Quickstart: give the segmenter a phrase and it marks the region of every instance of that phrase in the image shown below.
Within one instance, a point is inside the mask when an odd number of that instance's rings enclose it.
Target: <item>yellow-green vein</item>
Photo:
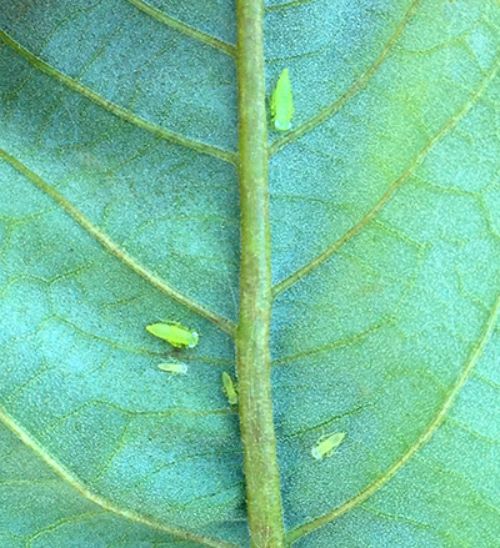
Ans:
[[[162,11],[148,3],[142,0],[126,0],[135,7],[159,22],[183,34],[200,42],[216,49],[226,54],[234,57],[236,54],[236,47],[207,33],[203,32],[180,21],[166,14]]]
[[[79,94],[121,119],[142,129],[162,139],[195,151],[211,156],[228,163],[235,164],[236,160],[236,152],[224,150],[212,145],[191,139],[155,124],[139,116],[127,109],[110,101],[49,64],[21,45],[6,33],[0,30],[0,40],[23,58],[34,67]]]
[[[80,210],[40,177],[25,165],[5,151],[0,148],[0,158],[9,164],[40,190],[46,194],[108,251],[133,271],[169,297],[201,316],[211,321],[223,331],[232,336],[235,330],[233,323],[229,320],[218,315],[178,291],[145,267],[123,250],[84,215]]]
[[[498,61],[483,80],[479,87],[460,110],[451,117],[429,141],[417,155],[403,173],[392,183],[386,191],[370,210],[364,215],[360,221],[353,226],[340,238],[331,244],[322,252],[308,263],[274,286],[273,292],[275,296],[287,289],[321,265],[339,250],[345,244],[360,233],[362,229],[368,225],[389,202],[398,189],[411,177],[417,168],[424,160],[432,148],[448,134],[469,111],[479,99],[497,73],[499,65]]]
[[[264,0],[237,0],[238,63],[240,212],[241,255],[240,266],[240,300],[239,321],[236,334],[238,389],[238,407],[243,454],[243,466],[246,484],[246,507],[251,548],[282,548],[285,542],[281,486],[272,400],[271,379],[270,334],[272,299],[271,254],[271,236],[270,229],[267,131],[264,42]]]
[[[399,39],[404,30],[417,11],[418,6],[421,0],[413,0],[409,8],[386,44],[381,53],[371,66],[359,76],[352,86],[335,101],[323,109],[316,115],[275,141],[270,148],[270,155],[274,154],[293,141],[308,133],[338,112],[348,101],[366,87],[368,83],[375,74]]]
[[[266,7],[266,12],[270,12],[284,10],[295,7],[297,7],[315,2],[317,0],[293,0],[283,4],[279,4]]]
[[[39,541],[43,536],[56,531],[60,528],[70,524],[83,523],[88,520],[89,522],[96,518],[98,519],[102,514],[102,510],[98,511],[86,512],[71,516],[67,516],[57,520],[49,525],[44,526],[35,533],[26,538],[25,548],[33,548],[35,541]]]
[[[488,342],[495,328],[500,308],[500,296],[497,296],[490,313],[486,319],[481,333],[476,343],[472,346],[467,359],[456,381],[451,387],[438,412],[412,446],[378,478],[370,484],[358,494],[350,499],[340,506],[290,531],[287,536],[287,542],[292,543],[298,539],[333,521],[364,502],[392,479],[396,474],[431,438],[444,421],[461,390],[468,380],[485,349]]]
[[[67,484],[77,491],[80,495],[104,509],[127,520],[147,526],[158,531],[163,532],[178,538],[188,540],[216,548],[236,548],[233,544],[192,533],[173,526],[167,525],[133,511],[122,508],[88,489],[79,478],[53,457],[49,455],[40,443],[27,431],[12,418],[4,409],[0,407],[0,422],[34,453],[39,458],[59,477]]]

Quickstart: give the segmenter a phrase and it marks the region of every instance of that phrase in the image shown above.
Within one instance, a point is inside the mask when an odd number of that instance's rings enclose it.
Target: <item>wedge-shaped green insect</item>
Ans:
[[[291,82],[288,68],[285,68],[281,73],[271,97],[270,106],[272,119],[275,129],[279,131],[288,131],[291,127],[291,122],[294,112],[293,96]]]
[[[199,336],[197,332],[190,329],[177,322],[160,322],[146,326],[146,330],[153,335],[167,342],[176,348],[186,348],[184,347],[193,348],[198,344]]]
[[[227,398],[230,405],[237,405],[238,401],[238,396],[237,389],[233,380],[233,378],[226,372],[222,372],[222,378],[223,390]]]
[[[176,375],[183,375],[187,374],[188,367],[185,363],[174,361],[168,361],[170,362],[159,363],[158,368],[162,371]]]
[[[340,446],[346,436],[346,432],[337,432],[321,437],[315,446],[312,447],[311,452],[312,457],[317,460],[321,460],[328,457],[332,455],[335,450]]]

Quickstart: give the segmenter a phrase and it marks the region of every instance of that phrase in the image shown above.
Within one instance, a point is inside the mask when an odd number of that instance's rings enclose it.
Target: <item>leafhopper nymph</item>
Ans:
[[[174,361],[166,362],[158,364],[158,369],[165,372],[175,375],[184,375],[188,372],[188,367],[185,363]]]
[[[222,378],[223,390],[225,394],[230,405],[237,405],[238,401],[238,396],[237,389],[233,380],[231,376],[226,372],[222,372]]]
[[[146,326],[146,330],[153,335],[167,342],[176,348],[193,348],[198,344],[199,336],[197,332],[188,328],[177,322],[160,322]]]
[[[324,436],[318,440],[318,442],[312,447],[311,452],[312,457],[318,460],[322,460],[332,455],[335,450],[340,446],[346,436],[346,432],[338,432]]]
[[[293,96],[291,82],[288,68],[284,68],[279,77],[275,88],[271,96],[270,107],[272,119],[275,129],[279,131],[288,131],[291,127],[291,122],[294,112]]]

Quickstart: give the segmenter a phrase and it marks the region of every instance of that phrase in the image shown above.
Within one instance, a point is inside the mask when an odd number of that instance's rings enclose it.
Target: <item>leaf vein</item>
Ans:
[[[288,534],[287,539],[291,543],[304,536],[331,522],[362,504],[392,479],[402,467],[406,465],[418,452],[422,447],[428,443],[434,434],[443,423],[462,389],[471,376],[494,331],[500,309],[500,295],[498,295],[490,313],[486,319],[478,339],[472,347],[467,359],[455,382],[450,388],[447,396],[435,416],[409,449],[380,476],[367,486],[359,493],[341,505],[309,522],[292,529]]]
[[[32,535],[28,537],[26,544],[26,548],[31,548],[34,542],[38,540],[43,536],[49,533],[53,533],[66,525],[85,522],[86,521],[90,521],[101,516],[102,512],[92,511],[94,512],[87,512],[76,515],[64,517],[50,524],[45,526]]]
[[[112,502],[93,492],[76,476],[62,464],[53,457],[49,455],[40,443],[27,431],[18,424],[4,409],[0,406],[0,422],[31,450],[59,477],[77,491],[80,495],[104,509],[130,521],[147,526],[155,530],[163,532],[175,537],[193,541],[216,548],[235,548],[234,544],[203,536],[197,535],[174,526],[167,525],[137,512],[119,507]]]
[[[476,104],[490,83],[498,72],[499,62],[497,61],[493,68],[486,76],[479,87],[457,113],[451,116],[448,120],[415,157],[403,173],[394,181],[390,185],[383,195],[367,213],[341,237],[328,246],[316,257],[274,286],[273,291],[274,296],[286,290],[320,266],[338,251],[348,242],[360,233],[370,222],[374,220],[377,216],[391,200],[397,191],[413,176],[416,169],[420,166],[434,146],[444,138]]]
[[[235,164],[236,153],[222,149],[215,146],[185,137],[175,132],[161,127],[141,117],[127,109],[107,99],[91,89],[85,86],[73,78],[63,73],[25,48],[6,33],[0,30],[0,40],[28,62],[32,66],[52,78],[119,118],[148,132],[162,139],[191,150],[211,156],[227,163]]]
[[[236,55],[236,47],[232,44],[228,43],[178,20],[172,17],[150,4],[142,0],[126,0],[139,10],[159,22],[185,35],[222,52],[233,57]]]
[[[0,148],[0,157],[28,179],[32,184],[47,195],[84,229],[91,236],[105,249],[133,271],[167,296],[186,307],[193,312],[209,320],[222,330],[230,335],[234,333],[234,324],[229,320],[222,317],[183,294],[160,278],[153,272],[149,270],[121,248],[89,219],[73,204],[58,192],[38,175],[32,171],[25,165],[5,151]]]
[[[270,156],[275,154],[287,145],[313,130],[338,112],[343,107],[347,104],[349,100],[363,90],[376,73],[395,45],[398,41],[404,30],[416,12],[421,0],[413,0],[409,8],[384,47],[381,53],[370,67],[360,75],[347,91],[329,105],[325,107],[317,114],[296,128],[274,142],[270,147]]]

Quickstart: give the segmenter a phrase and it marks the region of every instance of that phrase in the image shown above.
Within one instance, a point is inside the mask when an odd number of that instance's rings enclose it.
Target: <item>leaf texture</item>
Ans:
[[[239,207],[237,165],[236,15],[232,1],[172,0],[0,1],[0,508],[0,545],[8,547],[125,546],[247,546],[248,538],[238,416],[221,391],[221,373],[234,370],[234,332],[239,306]],[[302,0],[266,2],[266,78],[269,91],[285,65],[293,78],[295,113],[291,132],[270,132],[270,178],[274,296],[272,339],[274,405],[287,539],[300,547],[411,546],[493,546],[499,537],[499,333],[497,327],[500,263],[498,98],[499,5],[495,0]],[[145,324],[174,319],[200,333],[199,346],[180,355],[189,368],[187,376],[167,375],[156,366],[177,352],[145,333]],[[309,453],[319,438],[332,432],[346,432],[345,440],[332,456],[316,462]]]

